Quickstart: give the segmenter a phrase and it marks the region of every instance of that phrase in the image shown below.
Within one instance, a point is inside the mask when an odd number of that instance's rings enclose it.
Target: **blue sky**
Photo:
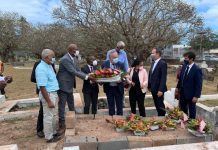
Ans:
[[[52,10],[55,8],[60,6],[61,4],[60,0],[0,0],[0,11],[3,12],[7,11],[8,12],[16,12],[23,16],[27,18],[28,21],[34,24],[41,23],[51,23],[55,20],[52,17]],[[183,0],[185,1],[192,5],[196,6],[197,10],[197,13],[203,16],[205,20],[205,24],[206,26],[211,28],[215,31],[218,32],[218,0]]]

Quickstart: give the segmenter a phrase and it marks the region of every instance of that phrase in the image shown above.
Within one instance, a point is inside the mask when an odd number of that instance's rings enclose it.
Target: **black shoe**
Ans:
[[[41,138],[43,138],[45,136],[43,131],[39,131],[41,132],[37,132],[37,136]]]
[[[57,137],[62,135],[63,133],[58,132],[55,134],[52,135],[55,137]]]
[[[54,136],[53,138],[46,141],[47,143],[51,143],[59,141],[61,138],[60,136]]]

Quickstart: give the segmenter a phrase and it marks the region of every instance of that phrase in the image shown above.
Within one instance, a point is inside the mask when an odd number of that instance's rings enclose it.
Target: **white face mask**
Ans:
[[[51,61],[51,62],[53,65],[56,61],[55,57],[53,57]]]
[[[79,50],[76,50],[75,54],[73,55],[78,56],[79,54]]]
[[[93,62],[93,66],[96,66],[97,64],[97,60],[94,60]]]
[[[77,55],[76,57],[78,61],[81,61],[82,57],[81,59],[81,55]]]

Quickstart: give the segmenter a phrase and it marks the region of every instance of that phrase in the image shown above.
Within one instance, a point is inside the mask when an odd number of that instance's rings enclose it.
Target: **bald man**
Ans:
[[[90,80],[95,81],[95,79],[84,73],[80,70],[78,61],[77,56],[79,55],[79,51],[76,44],[70,44],[68,47],[67,53],[60,59],[59,72],[58,70],[57,78],[59,83],[60,89],[58,92],[58,93],[60,100],[58,104],[59,108],[59,124],[60,132],[64,132],[65,130],[65,107],[67,101],[69,111],[74,111],[74,105],[73,88],[75,79],[75,75],[83,80]]]
[[[60,139],[59,135],[56,130],[56,123],[57,109],[58,97],[57,92],[59,89],[59,87],[55,72],[54,71],[52,65],[55,61],[55,55],[53,51],[49,49],[44,49],[42,52],[41,56],[42,60],[41,61],[36,68],[35,73],[36,80],[37,86],[40,91],[39,94],[39,98],[42,103],[43,109],[43,117],[44,115],[43,122],[45,138],[48,143],[52,142],[56,142]]]

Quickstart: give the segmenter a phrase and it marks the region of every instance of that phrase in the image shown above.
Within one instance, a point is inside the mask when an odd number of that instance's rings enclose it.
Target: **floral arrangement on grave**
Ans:
[[[132,113],[125,119],[128,121],[127,129],[134,132],[134,131],[139,132],[143,132],[147,133],[150,127],[148,123],[143,121],[139,116]]]
[[[169,108],[166,110],[168,115],[167,116],[168,118],[178,121],[179,120],[183,120],[181,121],[186,122],[188,120],[188,116],[182,111],[178,108],[180,107],[175,107],[174,109],[170,110]]]
[[[209,123],[205,122],[202,118],[198,117],[197,119],[192,119],[189,121],[188,122],[188,129],[192,129],[190,130],[196,131],[203,134],[205,133],[208,134],[212,134],[212,127]]]
[[[165,131],[168,130],[172,130],[176,129],[176,122],[175,122],[169,118],[164,118],[164,120],[160,122],[160,128]]]
[[[106,119],[107,124],[108,123],[112,123],[113,124],[115,128],[125,128],[127,125],[127,123],[125,119],[115,119],[109,120],[111,119]]]

